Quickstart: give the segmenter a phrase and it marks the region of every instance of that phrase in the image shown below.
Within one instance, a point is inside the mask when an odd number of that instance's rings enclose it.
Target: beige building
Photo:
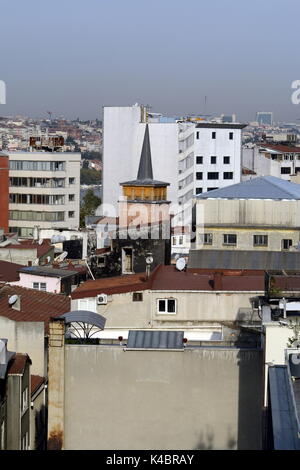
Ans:
[[[79,225],[80,190],[80,167],[81,155],[77,153],[31,151],[33,152],[15,152],[9,153],[9,161],[10,167],[9,174],[10,180],[9,197],[9,228],[11,232],[17,232],[19,236],[27,238],[32,236],[34,227],[38,225],[42,229],[78,229]]]
[[[192,249],[227,250],[288,251],[296,251],[299,243],[300,217],[300,185],[288,182],[268,175],[267,177],[258,178],[200,195],[196,200],[196,237]]]
[[[106,327],[99,337],[126,337],[129,329],[183,329],[187,333],[196,332],[199,340],[210,340],[217,333],[221,331],[220,322],[258,320],[257,313],[253,315],[252,304],[252,298],[264,294],[264,276],[263,271],[238,271],[234,272],[218,270],[194,270],[178,271],[175,266],[164,266],[160,265],[154,270],[147,280],[146,275],[137,274],[87,281],[79,286],[71,295],[71,310],[85,310],[99,313],[106,318]]]

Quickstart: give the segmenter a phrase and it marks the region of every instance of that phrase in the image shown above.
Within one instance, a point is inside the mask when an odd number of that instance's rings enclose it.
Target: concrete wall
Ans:
[[[44,357],[44,322],[16,322],[7,318],[0,316],[0,330],[2,336],[8,339],[8,343],[11,350],[19,353],[28,354],[32,361],[31,370],[32,374],[44,376],[47,372]]]
[[[94,308],[96,312],[102,315],[107,319],[105,328],[148,328],[162,326],[167,327],[171,326],[176,327],[180,327],[184,325],[191,328],[206,321],[211,322],[244,320],[250,317],[252,313],[251,298],[259,295],[263,295],[263,292],[232,292],[178,291],[164,291],[160,292],[150,291],[143,291],[143,301],[133,302],[132,297],[132,293],[116,294],[109,296],[109,302],[105,305],[96,305],[96,300],[94,300]],[[170,297],[177,299],[177,314],[157,314],[157,299],[169,298]],[[87,307],[83,305],[77,299],[71,301],[71,310],[86,309]],[[93,306],[89,304],[88,309],[93,311]]]
[[[178,352],[170,351],[126,351],[116,347],[66,345],[65,350],[64,449],[118,449],[123,450],[160,449],[164,450],[177,449],[261,449],[261,414],[262,372],[261,355],[258,351],[187,349]]]
[[[14,249],[12,244],[9,248],[0,248],[0,260],[6,261],[27,266],[30,260],[33,264],[37,257],[37,248],[27,249],[17,249],[19,248]],[[40,261],[44,261],[49,255],[53,260],[54,251],[54,247],[49,246],[49,251],[44,255],[40,257]]]

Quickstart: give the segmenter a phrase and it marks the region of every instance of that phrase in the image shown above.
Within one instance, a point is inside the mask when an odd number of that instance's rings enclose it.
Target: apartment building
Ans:
[[[261,143],[257,144],[244,146],[242,152],[242,166],[254,172],[254,176],[265,176],[269,175],[281,178],[288,181],[291,181],[291,176],[300,172],[300,147],[289,145],[270,143]],[[248,175],[247,177],[244,179],[248,179]]]
[[[9,231],[18,233],[19,237],[32,237],[34,226],[38,226],[42,229],[77,229],[79,225],[80,187],[80,165],[81,157],[79,153],[32,151],[34,152],[15,152],[9,153]]]
[[[179,153],[178,182],[178,198],[179,204],[185,204],[189,202],[195,194],[199,194],[227,186],[241,181],[241,131],[247,125],[235,123],[196,122],[183,122],[178,124],[179,128]]]

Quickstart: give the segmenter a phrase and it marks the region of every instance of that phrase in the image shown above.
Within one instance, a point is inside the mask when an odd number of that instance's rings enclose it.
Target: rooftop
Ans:
[[[31,360],[27,354],[16,353],[9,363],[8,372],[9,375],[23,375],[25,368],[27,362],[29,361],[31,365]]]
[[[178,271],[175,266],[171,265],[167,266],[159,265],[151,274],[148,279],[142,274],[125,275],[94,280],[89,280],[83,283],[76,289],[71,294],[72,299],[77,299],[95,296],[102,293],[110,295],[115,294],[147,290],[183,291],[187,290],[196,291],[250,291],[259,292],[264,291],[264,271],[252,270],[253,271],[212,270],[188,269],[185,271]]]
[[[27,274],[44,276],[51,277],[67,278],[78,274],[78,271],[69,269],[56,269],[51,266],[30,266],[26,267],[20,267],[19,272]]]
[[[283,200],[300,200],[300,185],[272,176],[263,176],[265,177],[260,177],[214,190],[198,195],[196,199],[238,199]]]
[[[0,288],[0,316],[5,317],[14,321],[27,322],[44,322],[46,330],[47,331],[50,318],[58,316],[70,311],[70,300],[68,296],[49,293],[34,289],[30,289],[18,286],[13,286],[5,285]],[[20,298],[20,311],[8,304],[8,298],[13,295],[18,295]]]
[[[0,282],[9,282],[18,281],[19,279],[19,272],[18,274],[19,269],[23,268],[25,266],[18,264],[12,263],[5,261],[0,260]]]
[[[287,145],[278,144],[260,143],[259,146],[263,148],[267,151],[268,149],[272,151],[273,152],[274,151],[279,154],[284,153],[300,153],[300,147],[295,147]]]

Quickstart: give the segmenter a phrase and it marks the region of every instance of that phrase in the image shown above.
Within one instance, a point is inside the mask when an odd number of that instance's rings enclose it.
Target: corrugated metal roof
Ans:
[[[56,269],[51,266],[29,266],[25,267],[22,267],[19,271],[19,272],[28,274],[35,275],[50,277],[55,277],[64,278],[71,277],[78,274],[78,272],[74,270],[58,269]]]
[[[128,349],[183,349],[183,341],[184,331],[149,331],[133,330],[129,332],[127,346]]]
[[[256,178],[236,184],[214,190],[198,195],[196,199],[266,199],[280,200],[284,199],[291,200],[300,199],[300,185],[278,178],[270,176]]]
[[[270,407],[271,405],[274,448],[276,450],[300,450],[300,440],[298,437],[298,429],[296,415],[296,410],[293,402],[292,389],[286,366],[273,366],[269,368]]]
[[[253,250],[246,251],[232,250],[191,250],[189,256],[188,268],[194,269],[197,268],[220,269],[265,270],[299,270],[300,264],[300,252],[279,252],[263,251],[257,252]]]
[[[58,317],[55,318],[60,319],[64,319],[66,324],[71,323],[79,322],[86,323],[93,325],[99,328],[100,329],[104,329],[104,327],[106,322],[106,318],[105,318],[99,314],[89,311],[81,310],[77,310],[79,311],[72,311]]]

